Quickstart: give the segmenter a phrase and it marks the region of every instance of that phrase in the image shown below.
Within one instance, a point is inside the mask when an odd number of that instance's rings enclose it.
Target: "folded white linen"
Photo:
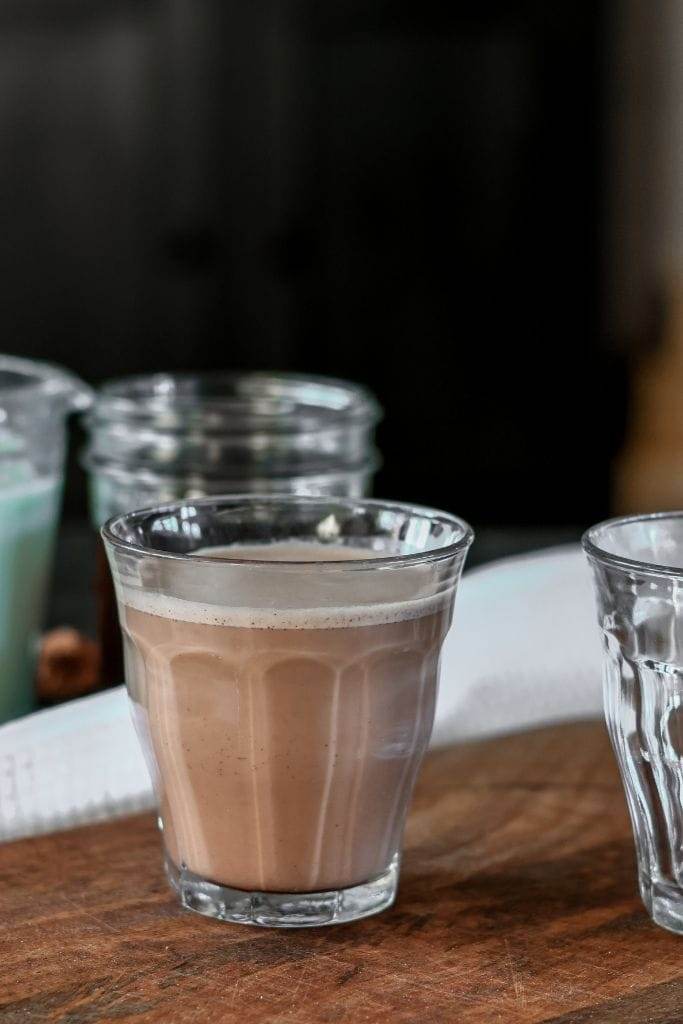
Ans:
[[[148,773],[132,723],[123,686],[53,708],[41,711],[0,727],[0,841],[67,828],[152,807],[154,802]]]
[[[587,566],[579,548],[575,545],[494,562],[464,575],[456,603],[454,626],[445,643],[433,745],[444,745],[460,739],[506,732],[547,722],[600,714],[600,647]],[[146,766],[134,731],[123,686],[49,710],[41,711],[0,728],[0,841],[109,818],[152,807],[154,800]]]
[[[456,601],[453,625],[445,642],[442,658],[441,681],[432,746],[442,746],[458,740],[518,730],[556,721],[599,716],[602,709],[601,674],[601,648],[589,568],[579,545],[569,545],[490,563],[464,575]]]

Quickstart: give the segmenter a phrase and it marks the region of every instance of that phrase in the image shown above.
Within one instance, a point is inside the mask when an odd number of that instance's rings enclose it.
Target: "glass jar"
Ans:
[[[86,408],[91,399],[91,391],[69,372],[49,364],[3,355],[0,359],[0,722],[30,711],[35,703],[34,675],[38,642],[49,578],[63,486],[66,433],[65,425],[68,414]]]
[[[361,497],[369,493],[380,458],[374,443],[374,431],[382,412],[374,396],[360,385],[330,378],[258,372],[222,374],[161,374],[116,380],[102,386],[86,419],[89,441],[83,458],[89,477],[91,519],[97,530],[111,516],[148,506],[218,494],[268,493]],[[118,683],[123,679],[121,649],[114,597],[107,563],[101,551],[98,572],[98,631],[102,647],[103,685]]]

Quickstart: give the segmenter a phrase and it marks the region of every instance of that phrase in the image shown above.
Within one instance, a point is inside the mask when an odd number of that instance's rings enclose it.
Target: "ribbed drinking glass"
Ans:
[[[635,838],[640,889],[646,907],[656,923],[674,932],[683,933],[683,511],[614,519],[592,527],[582,541],[594,574],[599,620],[604,640],[604,699],[607,724],[623,781]]]

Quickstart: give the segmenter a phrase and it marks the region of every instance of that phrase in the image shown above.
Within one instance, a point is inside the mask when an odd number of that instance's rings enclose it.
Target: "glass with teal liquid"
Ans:
[[[37,647],[42,622],[62,493],[66,442],[66,419],[69,413],[87,408],[91,399],[90,390],[75,377],[59,367],[0,354],[0,723],[19,716],[34,708],[34,682]]]

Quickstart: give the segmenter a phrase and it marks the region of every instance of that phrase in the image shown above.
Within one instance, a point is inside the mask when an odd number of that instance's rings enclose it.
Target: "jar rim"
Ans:
[[[73,412],[84,411],[91,406],[93,395],[92,389],[68,370],[56,364],[4,354],[0,354],[0,401],[16,397],[23,400],[39,398],[64,400],[69,410]]]
[[[168,430],[172,425],[166,417],[175,413],[189,416],[195,421],[204,419],[233,433],[265,429],[279,433],[299,433],[315,429],[317,424],[333,426],[338,423],[348,425],[375,424],[382,418],[382,409],[372,393],[362,385],[330,377],[284,373],[254,371],[250,372],[198,373],[162,373],[131,376],[107,381],[99,389],[89,418],[92,431],[101,422],[162,418],[159,428]]]

